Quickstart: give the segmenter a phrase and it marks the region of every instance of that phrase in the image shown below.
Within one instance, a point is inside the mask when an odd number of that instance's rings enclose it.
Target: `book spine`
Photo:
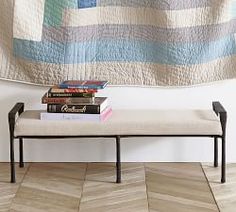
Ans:
[[[86,97],[91,98],[95,96],[95,94],[93,93],[54,93],[48,92],[48,97],[52,97],[56,98],[60,97],[58,98],[63,97]]]
[[[47,112],[52,113],[74,113],[91,114],[100,114],[100,105],[77,105],[59,104],[48,104],[47,107]]]
[[[51,93],[95,93],[98,91],[95,89],[88,89],[72,88],[65,89],[57,88],[52,88],[48,91]]]
[[[85,97],[73,97],[75,98],[67,97],[58,98],[52,97],[43,97],[42,100],[42,104],[67,104],[84,103],[89,104],[93,103],[95,98],[93,96],[92,98],[88,97],[89,98]]]
[[[104,86],[102,85],[70,85],[63,84],[59,85],[60,89],[93,89],[97,90],[100,89],[104,89]]]
[[[67,103],[67,99],[69,98],[53,98],[43,97],[42,100],[42,104],[54,103],[58,103],[59,105],[59,103],[64,104],[62,103]]]

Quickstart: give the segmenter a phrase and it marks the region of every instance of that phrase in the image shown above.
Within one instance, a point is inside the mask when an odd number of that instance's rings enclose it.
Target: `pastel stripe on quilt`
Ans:
[[[72,8],[76,9],[81,8],[91,8],[95,7],[99,8],[99,6],[109,8],[110,5],[114,8],[120,7],[137,9],[137,7],[144,8],[153,8],[166,11],[168,10],[173,11],[178,10],[202,8],[208,8],[206,7],[215,8],[211,6],[219,4],[213,0],[155,0],[110,0],[54,0],[45,0],[45,12],[44,25],[49,26],[60,26],[62,21],[63,11]],[[231,5],[231,2],[227,2],[221,5]],[[225,17],[225,12],[224,15]]]
[[[183,43],[196,42],[207,42],[216,40],[230,35],[236,33],[236,20],[232,20],[226,23],[206,26],[207,25],[192,27],[172,28],[166,29],[158,27],[153,26],[141,25],[119,25],[115,24],[111,25],[97,25],[74,27],[44,27],[43,29],[42,40],[45,41],[74,42],[83,42],[93,40],[115,39],[140,40],[160,42],[179,42]]]
[[[49,82],[54,84],[62,80],[65,73],[71,79],[101,79],[98,77],[103,76],[103,79],[108,79],[112,78],[114,84],[129,84],[133,85],[135,84],[140,85],[144,84],[149,85],[179,85],[183,86],[183,85],[198,84],[202,83],[202,79],[208,79],[208,82],[212,80],[221,80],[223,76],[226,80],[235,76],[236,56],[229,56],[201,64],[187,65],[169,65],[154,63],[130,62],[102,62],[83,64],[64,64],[44,63],[40,63],[28,61],[24,68],[27,72],[38,78],[34,78],[35,82],[44,84]],[[51,70],[55,70],[56,73],[51,80]],[[25,60],[17,59],[20,64],[24,64]],[[42,77],[42,70],[44,70],[44,74]]]
[[[16,39],[14,39],[14,49],[15,55],[21,58],[50,63],[64,63],[68,64],[79,63],[106,62],[104,61],[129,62],[150,62],[155,63],[179,65],[204,63],[219,58],[235,54],[236,50],[235,37],[231,35],[215,41],[202,43],[183,43],[177,44],[169,43],[161,43],[144,41],[128,40],[99,40],[87,42],[69,43],[58,42],[56,43],[45,42],[36,43],[32,41],[27,41]],[[38,55],[33,53],[38,52]],[[43,49],[43,52],[39,52]]]
[[[186,9],[190,8],[203,7],[210,6],[213,2],[215,0],[97,0],[97,6],[112,6],[131,7],[147,7],[154,8],[162,10],[169,10]]]
[[[226,74],[226,78],[231,78],[235,70],[236,62],[236,56],[230,56],[211,61],[206,63],[201,64],[185,65],[169,65],[153,63],[129,62],[121,62],[123,63],[112,62],[92,63],[84,65],[85,64],[70,65],[66,65],[66,69],[70,70],[71,76],[69,76],[73,79],[84,78],[95,78],[100,75],[105,76],[109,76],[113,78],[118,80],[122,74],[123,84],[133,84],[137,83],[148,82],[148,84],[154,85],[158,82],[159,85],[178,85],[178,83],[182,85],[187,85],[191,84],[190,80],[194,78],[197,84],[202,82],[202,78],[207,78],[211,79],[215,77],[215,78],[220,79]],[[83,76],[79,75],[78,70],[85,70]],[[181,76],[186,75],[186,78]],[[135,76],[135,79],[131,76]],[[128,79],[131,82],[127,82]],[[173,82],[174,79],[177,82]]]
[[[82,10],[74,9],[70,9],[64,10],[62,26],[66,26],[74,27],[91,25],[110,24],[145,25],[155,26],[165,28],[190,27],[202,25],[207,25],[223,23],[227,22],[233,19],[231,11],[231,4],[227,4],[218,11],[215,7],[194,8],[182,10],[159,10],[151,8],[145,8],[119,7],[98,7],[90,8]]]

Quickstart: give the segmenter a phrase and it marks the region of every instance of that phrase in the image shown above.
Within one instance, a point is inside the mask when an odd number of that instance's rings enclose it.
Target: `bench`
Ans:
[[[222,139],[222,156],[221,179],[222,184],[226,181],[225,173],[226,159],[226,126],[227,114],[220,102],[212,102],[213,109],[205,110],[114,110],[110,119],[102,123],[87,122],[71,121],[67,120],[59,121],[44,121],[40,120],[40,110],[30,110],[24,111],[24,103],[17,103],[9,113],[10,144],[11,178],[12,183],[16,182],[15,175],[14,144],[15,139],[19,139],[19,166],[24,168],[23,153],[23,139],[44,139],[67,138],[84,138],[93,137],[114,138],[116,142],[116,182],[121,183],[121,169],[120,146],[120,139],[126,137],[208,137],[214,139],[214,166],[218,167],[218,139]]]

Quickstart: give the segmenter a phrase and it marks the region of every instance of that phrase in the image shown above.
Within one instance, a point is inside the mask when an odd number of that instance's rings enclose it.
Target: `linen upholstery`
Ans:
[[[50,121],[40,120],[40,110],[30,110],[22,113],[16,121],[15,128],[15,136],[61,136],[104,135],[222,135],[222,130],[220,121],[217,115],[211,110],[114,110],[112,116],[106,121],[101,123],[89,122],[83,122],[67,120],[57,121]]]

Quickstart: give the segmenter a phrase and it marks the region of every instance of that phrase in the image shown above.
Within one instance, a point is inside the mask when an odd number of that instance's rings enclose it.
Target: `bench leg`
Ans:
[[[216,137],[214,137],[214,167],[218,167],[218,138]]]
[[[221,183],[225,183],[226,181],[226,143],[224,135],[222,138],[222,160],[221,175]]]
[[[19,160],[20,164],[19,162],[19,167],[22,167],[20,168],[24,167],[23,152],[23,138],[19,138]]]
[[[121,183],[121,168],[120,153],[120,136],[116,136],[116,183]]]
[[[16,182],[15,175],[15,168],[14,153],[14,139],[12,135],[10,138],[10,156],[11,172],[11,183],[15,183]]]

